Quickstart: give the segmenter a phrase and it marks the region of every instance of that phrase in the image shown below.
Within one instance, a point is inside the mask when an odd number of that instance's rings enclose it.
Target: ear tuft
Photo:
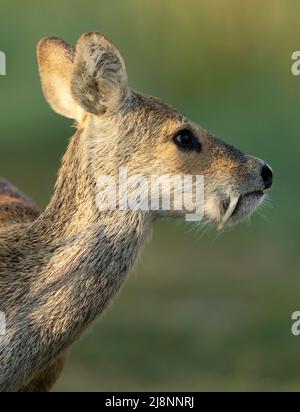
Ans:
[[[112,111],[119,108],[123,104],[129,93],[128,88],[127,76],[124,62],[117,48],[103,36],[99,33],[95,32],[90,32],[81,36],[76,46],[76,51],[73,74],[71,81],[71,88],[72,94],[81,107],[88,112],[99,115],[105,113],[107,110]]]
[[[38,43],[37,50],[39,68],[43,91],[46,98],[53,110],[62,115],[79,121],[82,117],[83,111],[72,96],[70,86],[73,69],[73,65],[75,54],[74,48],[62,40],[56,37],[48,37],[43,39]]]

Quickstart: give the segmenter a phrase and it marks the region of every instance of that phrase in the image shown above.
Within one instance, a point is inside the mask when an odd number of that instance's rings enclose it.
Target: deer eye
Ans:
[[[200,152],[201,150],[201,144],[198,139],[190,130],[186,129],[185,129],[176,133],[173,138],[174,143],[175,143],[180,150],[189,152],[191,151],[195,151]]]

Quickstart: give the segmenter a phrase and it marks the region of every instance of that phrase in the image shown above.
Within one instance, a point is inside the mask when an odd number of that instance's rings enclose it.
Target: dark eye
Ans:
[[[187,151],[195,151],[200,152],[201,150],[201,144],[198,139],[190,130],[184,129],[175,134],[173,138],[174,143],[175,143],[180,150]]]

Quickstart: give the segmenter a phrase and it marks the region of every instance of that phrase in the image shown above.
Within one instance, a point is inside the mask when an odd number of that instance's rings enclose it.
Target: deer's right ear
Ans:
[[[73,69],[73,64],[75,56],[75,52],[74,48],[59,38],[53,37],[47,37],[40,41],[37,48],[38,60],[40,75],[44,94],[48,102],[53,109],[53,110],[62,115],[79,121],[82,118],[83,110],[73,97],[71,91],[71,80]]]

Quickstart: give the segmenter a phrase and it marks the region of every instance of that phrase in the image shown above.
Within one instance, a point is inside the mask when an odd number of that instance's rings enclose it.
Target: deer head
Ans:
[[[204,177],[204,216],[206,220],[215,222],[221,226],[227,222],[234,223],[247,216],[259,205],[267,188],[272,184],[272,170],[264,161],[248,155],[218,139],[157,98],[142,95],[129,89],[125,65],[121,55],[115,46],[99,33],[87,33],[80,38],[75,49],[58,38],[46,38],[39,43],[38,56],[43,89],[50,106],[58,113],[76,120],[79,127],[84,130],[87,155],[96,176],[105,173],[115,174],[119,167],[126,166],[131,173],[137,173],[144,176],[157,175],[200,175]]]

